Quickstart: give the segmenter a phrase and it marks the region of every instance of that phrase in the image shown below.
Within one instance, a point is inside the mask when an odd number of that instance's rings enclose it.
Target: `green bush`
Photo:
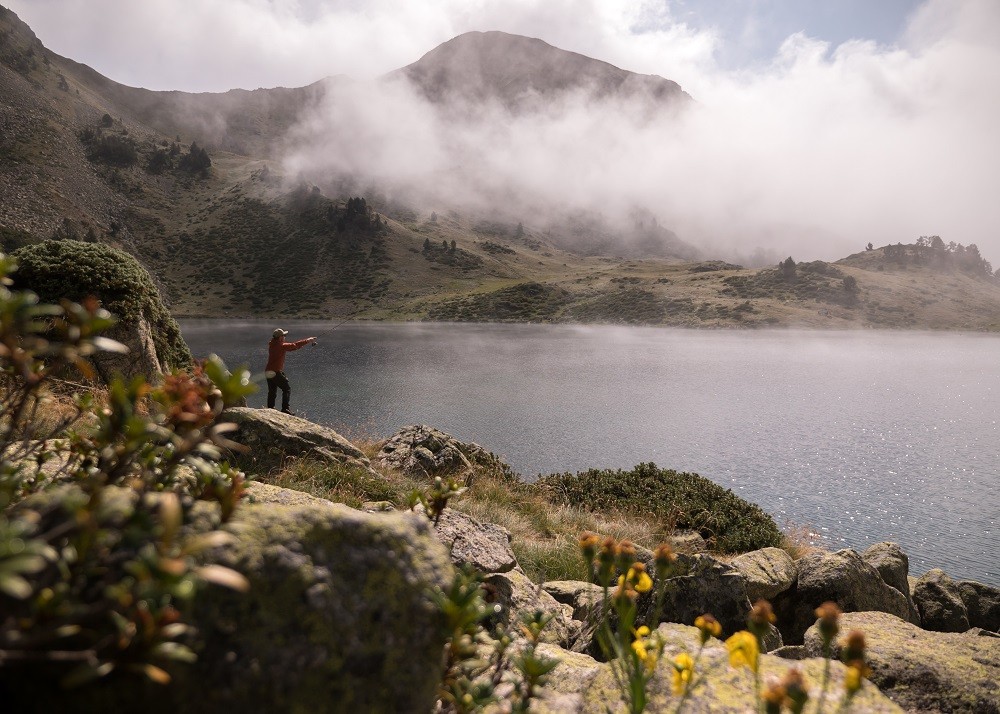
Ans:
[[[148,273],[134,257],[107,245],[68,240],[42,242],[20,248],[13,255],[19,266],[15,278],[18,289],[31,289],[42,301],[56,303],[62,299],[79,302],[91,296],[97,297],[106,309],[127,324],[136,322],[141,315],[150,323],[158,357],[173,368],[191,365],[192,356],[180,333],[179,327],[170,315]]]
[[[721,552],[742,552],[780,545],[782,536],[773,519],[758,506],[739,497],[732,492],[699,475],[658,468],[654,463],[642,463],[630,471],[593,469],[573,475],[568,473],[550,475],[540,480],[539,485],[549,490],[552,498],[558,502],[599,512],[651,512],[673,528],[697,530]]]

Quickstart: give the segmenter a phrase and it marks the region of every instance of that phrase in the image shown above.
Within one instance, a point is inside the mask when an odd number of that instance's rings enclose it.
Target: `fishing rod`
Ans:
[[[351,320],[357,315],[365,309],[363,308],[359,308],[334,326],[317,334],[316,339],[312,344],[314,348],[318,342],[318,337],[326,335],[337,329]]]

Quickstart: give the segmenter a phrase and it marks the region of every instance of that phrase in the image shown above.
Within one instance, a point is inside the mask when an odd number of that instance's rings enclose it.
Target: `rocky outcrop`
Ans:
[[[414,476],[428,476],[469,470],[473,464],[483,467],[494,468],[505,474],[511,475],[510,467],[498,457],[477,444],[461,442],[446,433],[426,425],[411,425],[403,428],[389,439],[383,446],[376,458],[377,462],[384,467],[397,469]]]
[[[373,473],[368,459],[360,450],[332,429],[311,422],[273,409],[241,408],[227,409],[220,419],[236,424],[238,428],[228,437],[233,441],[248,448],[245,452],[234,452],[229,456],[245,470],[255,473],[261,473],[280,467],[289,459],[309,459],[358,467]]]
[[[1000,639],[967,634],[928,632],[889,614],[874,612],[844,614],[841,621],[841,631],[859,630],[865,633],[867,645],[867,660],[872,670],[871,679],[887,696],[909,712],[966,712],[970,714],[999,714],[1000,707]],[[822,651],[822,645],[818,629],[814,625],[805,635],[806,650],[815,655]]]
[[[966,608],[970,626],[994,632],[1000,633],[1000,588],[990,586],[974,581],[959,581],[957,585],[962,601]]]
[[[541,646],[540,654],[561,659],[561,663],[532,711],[548,714],[601,714],[626,710],[610,666],[585,655],[562,652],[552,646]],[[755,710],[754,678],[747,668],[735,669],[729,665],[727,650],[721,641],[713,638],[707,644],[698,662],[696,684],[684,706],[684,712],[696,714],[717,714]],[[673,659],[682,652],[693,653],[698,650],[698,631],[694,627],[671,623],[661,625],[658,630],[666,643],[663,655],[657,666],[657,674],[651,679],[647,711],[656,714],[676,711],[680,698],[672,693]],[[794,666],[803,673],[812,703],[818,701],[823,674],[824,661],[818,657],[793,662],[766,654],[761,656],[760,670],[765,678],[780,677]],[[885,714],[901,714],[902,710],[868,681],[852,702],[851,711]],[[840,662],[832,662],[829,689],[826,698],[830,712],[842,698],[845,667]]]
[[[726,635],[745,628],[751,604],[747,596],[743,578],[736,568],[706,555],[685,556],[679,554],[676,564],[679,573],[666,581],[660,622],[692,624],[697,617],[710,612],[721,624]],[[640,601],[640,609],[645,603],[647,609],[653,606],[652,597],[647,597]],[[644,612],[645,619],[651,619],[652,612]]]
[[[511,536],[507,530],[495,524],[483,523],[464,513],[449,508],[442,513],[437,523],[433,527],[434,535],[450,550],[452,562],[457,566],[468,565],[485,574],[507,572],[517,567],[517,560],[510,546]]]
[[[921,625],[924,629],[940,632],[964,632],[970,628],[968,613],[957,584],[942,569],[932,569],[919,578],[913,589],[913,599],[920,614]]]
[[[887,612],[903,619],[910,617],[908,600],[902,593],[884,582],[876,569],[864,561],[858,553],[850,548],[832,553],[818,553],[805,556],[797,562],[798,575],[795,587],[778,596],[774,603],[780,630],[786,644],[800,644],[805,631],[816,621],[815,609],[824,602],[833,601],[845,612],[861,612],[872,611]]]
[[[877,570],[883,581],[903,594],[907,600],[909,611],[908,621],[914,624],[920,625],[919,614],[912,600],[908,579],[909,568],[908,557],[898,544],[890,542],[880,542],[871,546],[861,553],[862,559]]]
[[[731,565],[738,570],[744,579],[747,595],[751,603],[760,599],[773,600],[776,596],[792,587],[796,579],[796,566],[790,555],[779,548],[770,547],[740,555],[731,561]]]
[[[441,674],[445,630],[442,614],[430,596],[433,587],[446,588],[455,574],[445,548],[433,537],[426,521],[409,514],[366,514],[338,504],[307,502],[284,506],[277,491],[257,491],[270,501],[243,505],[230,527],[239,537],[210,554],[211,560],[239,571],[251,582],[244,594],[213,585],[199,591],[186,616],[198,631],[191,644],[199,656],[196,664],[167,665],[173,680],[167,688],[135,676],[112,677],[68,694],[49,682],[0,682],[5,704],[18,711],[66,711],[93,712],[126,712],[216,714],[221,711],[272,712],[353,711],[393,713],[432,711]],[[19,710],[17,701],[30,702]],[[206,508],[202,518],[213,518]]]

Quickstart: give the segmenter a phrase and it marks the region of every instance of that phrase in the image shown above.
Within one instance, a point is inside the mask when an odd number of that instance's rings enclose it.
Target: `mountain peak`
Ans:
[[[471,31],[458,36],[436,47],[411,65],[391,73],[389,77],[405,77],[433,102],[463,101],[474,103],[496,99],[510,108],[520,108],[533,99],[549,100],[571,92],[583,91],[590,98],[629,98],[639,96],[661,104],[691,99],[676,82],[654,75],[642,75],[624,70],[609,63],[555,47],[542,40],[498,31]]]

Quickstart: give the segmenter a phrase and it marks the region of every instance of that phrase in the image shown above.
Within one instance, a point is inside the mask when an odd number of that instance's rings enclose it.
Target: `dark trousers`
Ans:
[[[290,394],[290,385],[287,378],[283,372],[276,372],[273,377],[268,377],[266,381],[268,386],[267,407],[274,408],[278,387],[282,392],[282,411],[289,412]]]

